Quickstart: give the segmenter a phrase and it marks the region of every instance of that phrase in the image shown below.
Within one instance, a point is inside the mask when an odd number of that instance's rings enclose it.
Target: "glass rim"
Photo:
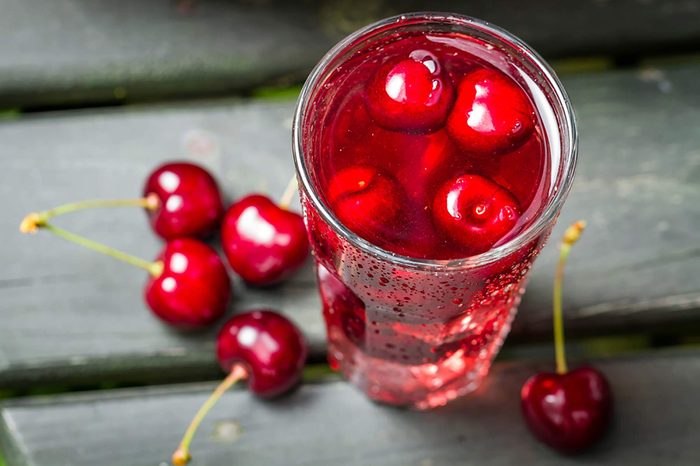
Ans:
[[[361,28],[347,36],[330,49],[311,71],[300,93],[295,110],[292,128],[293,155],[297,175],[301,182],[301,188],[311,201],[323,220],[338,234],[353,245],[376,258],[410,268],[435,271],[458,270],[491,264],[515,252],[524,245],[536,239],[557,215],[571,188],[578,156],[578,136],[574,111],[570,99],[552,68],[543,58],[521,39],[509,32],[486,21],[460,14],[436,12],[413,12],[388,17]],[[444,260],[424,259],[401,255],[384,249],[359,236],[343,225],[321,199],[310,179],[302,145],[302,122],[312,93],[329,64],[343,53],[356,40],[380,28],[396,23],[397,27],[408,20],[424,20],[429,23],[451,24],[480,31],[500,39],[506,38],[542,75],[553,91],[553,98],[560,106],[565,128],[560,127],[561,139],[569,143],[568,152],[562,149],[561,158],[563,168],[560,182],[555,185],[555,192],[549,199],[545,208],[529,226],[505,243],[482,253],[462,258]]]

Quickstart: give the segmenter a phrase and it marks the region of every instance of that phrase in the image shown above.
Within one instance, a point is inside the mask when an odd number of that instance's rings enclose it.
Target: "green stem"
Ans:
[[[294,196],[298,190],[298,184],[296,176],[292,177],[287,185],[278,205],[283,209],[288,210],[289,207]]]
[[[565,343],[562,304],[562,290],[565,266],[572,247],[579,239],[582,232],[586,225],[584,221],[578,221],[569,227],[566,231],[563,238],[560,249],[560,253],[554,280],[553,295],[553,319],[556,369],[558,374],[565,374],[568,370],[565,351]]]
[[[159,276],[163,270],[163,263],[160,261],[154,262],[150,262],[115,249],[98,242],[93,241],[50,224],[46,222],[38,223],[38,228],[43,228],[64,239],[84,247],[104,254],[137,267],[144,269],[155,277]]]
[[[172,456],[172,463],[176,466],[184,466],[192,459],[189,450],[191,442],[199,426],[208,413],[219,400],[226,391],[239,381],[247,378],[247,372],[241,365],[236,365],[224,380],[218,385],[214,391],[199,409],[190,423],[177,449]]]
[[[157,196],[148,196],[143,198],[131,199],[86,200],[65,204],[49,210],[44,211],[39,214],[42,219],[48,220],[56,216],[80,210],[96,208],[131,207],[140,207],[152,210],[158,207],[158,201]]]

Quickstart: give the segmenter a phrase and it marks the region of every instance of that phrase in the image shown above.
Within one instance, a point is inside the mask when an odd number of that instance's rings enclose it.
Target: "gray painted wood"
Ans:
[[[138,195],[147,172],[162,160],[185,157],[201,162],[217,173],[229,199],[255,189],[279,195],[292,171],[289,130],[293,103],[222,101],[210,104],[140,107],[124,110],[59,113],[2,123],[0,133],[4,183],[0,183],[0,233],[4,243],[0,250],[0,316],[0,387],[96,380],[158,381],[190,380],[216,376],[211,332],[184,336],[171,332],[151,317],[140,299],[145,274],[44,234],[29,237],[18,235],[17,224],[25,213],[81,198],[106,198]],[[589,219],[590,228],[572,254],[565,294],[568,335],[632,332],[698,331],[700,292],[697,232],[700,225],[700,161],[696,130],[700,122],[700,87],[697,83],[698,66],[690,65],[675,68],[570,76],[565,81],[578,110],[581,134],[580,166],[574,188],[554,237],[560,236],[566,224],[580,217]],[[323,358],[324,331],[310,267],[287,284],[272,290],[247,290],[238,283],[236,309],[267,305],[280,309],[299,323],[313,346],[312,357]],[[83,213],[60,219],[59,224],[144,257],[154,257],[161,245],[150,232],[141,212],[125,209],[101,213]],[[513,333],[515,339],[550,338],[550,289],[556,250],[551,244],[537,263]]]
[[[515,0],[478,1],[460,0],[427,1],[423,0],[314,0],[303,2],[232,0],[192,0],[145,2],[138,0],[111,1],[57,0],[0,0],[0,32],[0,106],[28,106],[141,100],[166,97],[220,93],[269,83],[301,80],[327,49],[341,37],[357,28],[382,17],[408,11],[430,10],[459,12],[486,19],[513,31],[548,57],[579,55],[638,54],[696,49],[700,43],[700,2],[696,0],[635,0],[562,2],[558,0],[531,1],[525,9]]]
[[[305,385],[286,398],[271,402],[259,401],[242,389],[227,393],[205,422],[193,444],[194,466],[217,465],[376,465],[389,466],[502,465],[506,464],[551,465],[597,464],[602,465],[697,465],[700,461],[697,432],[700,425],[700,355],[695,351],[599,361],[594,364],[608,376],[615,396],[615,419],[610,433],[594,449],[574,459],[561,456],[533,440],[520,415],[519,394],[523,382],[537,370],[551,370],[551,363],[498,364],[483,388],[475,394],[433,412],[414,412],[374,404],[345,382]],[[1,412],[0,439],[7,456],[8,466],[92,466],[98,464],[133,466],[165,464],[193,413],[213,385],[188,385],[159,388],[115,391],[24,400],[6,404]]]

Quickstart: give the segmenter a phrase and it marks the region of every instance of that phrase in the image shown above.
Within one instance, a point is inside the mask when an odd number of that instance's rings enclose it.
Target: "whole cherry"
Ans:
[[[197,240],[184,238],[168,241],[155,262],[156,269],[147,282],[145,292],[146,301],[154,314],[167,323],[183,328],[207,326],[217,320],[224,314],[231,295],[231,283],[225,267],[218,254],[209,246]]]
[[[185,329],[202,327],[212,323],[224,314],[232,293],[231,283],[224,265],[216,252],[211,248],[198,240],[185,238],[168,241],[156,261],[150,262],[80,236],[49,223],[44,212],[28,214],[20,226],[20,231],[31,234],[41,228],[76,244],[101,253],[146,270],[150,275],[145,287],[144,293],[146,302],[155,315],[168,324]]]
[[[392,130],[411,132],[421,132],[430,131],[442,126],[454,98],[454,92],[450,81],[442,72],[437,58],[429,52],[422,50],[416,50],[406,59],[396,62],[390,62],[380,68],[367,87],[366,104],[369,114],[379,125]]]
[[[231,267],[248,284],[259,286],[271,285],[282,281],[303,265],[309,253],[309,243],[303,219],[300,215],[287,209],[288,202],[284,201],[278,205],[267,197],[259,194],[250,194],[234,203],[225,214],[221,234],[222,246]],[[297,184],[289,184],[295,188]]]
[[[157,201],[156,207],[147,207],[146,210],[153,230],[165,240],[184,237],[202,237],[211,234],[219,224],[224,211],[221,194],[217,182],[209,172],[200,166],[187,162],[170,162],[159,167],[151,173],[146,182],[143,192],[146,199],[155,197]]]
[[[220,384],[197,412],[190,424],[178,448],[172,456],[173,465],[179,466],[187,464],[191,458],[189,447],[197,429],[206,415],[227,389],[239,381],[248,379],[248,389],[260,397],[269,398],[281,395],[293,388],[299,383],[307,354],[307,347],[302,334],[290,320],[278,313],[270,310],[255,310],[236,315],[224,324],[217,337],[217,358],[223,370],[229,374]]]
[[[331,208],[339,220],[348,228],[363,237],[373,238],[378,230],[395,223],[399,220],[404,201],[400,184],[391,176],[374,167],[367,165],[359,165],[346,168],[335,174],[329,183],[326,195]]]
[[[433,201],[432,212],[434,223],[465,250],[465,254],[476,254],[487,251],[513,229],[520,217],[520,210],[517,200],[503,187],[481,176],[473,174],[465,174],[447,182],[439,189]]]
[[[561,296],[564,267],[572,245],[578,240],[586,224],[580,221],[569,227],[562,242],[560,255],[554,286],[554,329],[557,373],[540,373],[533,376],[523,385],[521,392],[521,402],[524,417],[529,428],[538,439],[557,450],[567,453],[575,453],[590,446],[603,436],[610,422],[612,409],[612,392],[604,375],[592,367],[582,367],[569,372],[567,367],[564,349],[564,343]]]
[[[475,155],[492,155],[512,150],[525,142],[534,129],[534,109],[524,91],[518,87],[516,83],[498,71],[487,69],[480,69],[465,76],[458,86],[457,98],[447,121],[447,131],[463,150]]]

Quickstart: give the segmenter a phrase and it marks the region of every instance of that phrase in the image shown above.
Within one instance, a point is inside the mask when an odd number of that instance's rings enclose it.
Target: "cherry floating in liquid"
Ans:
[[[329,202],[336,216],[347,228],[364,237],[375,237],[378,230],[390,226],[398,221],[403,203],[402,190],[398,182],[391,176],[373,167],[365,165],[347,167],[334,175],[329,184],[326,195]]]
[[[171,162],[161,166],[151,173],[146,182],[144,189],[144,199],[154,195],[158,201],[156,208],[147,208],[147,213],[153,230],[165,240],[183,237],[201,237],[211,234],[217,227],[224,211],[221,194],[217,182],[209,172],[200,166],[187,162]]]
[[[535,114],[534,109],[526,94],[510,79],[495,70],[481,68],[464,77],[458,87],[457,98],[447,121],[447,131],[463,150],[475,155],[490,155],[502,153],[518,147],[532,134],[535,126]]]
[[[249,284],[260,286],[271,285],[282,281],[302,266],[309,253],[309,243],[303,219],[300,215],[287,209],[288,204],[294,191],[288,188],[282,202],[277,205],[267,197],[259,194],[251,194],[234,203],[225,214],[222,227],[222,246],[232,268]],[[289,186],[296,189],[295,179]]]
[[[434,223],[443,230],[453,240],[465,248],[466,254],[476,254],[487,251],[513,229],[521,215],[517,200],[504,188],[480,175],[466,174],[449,181],[439,189],[434,199],[432,209]]]
[[[454,98],[454,92],[451,84],[441,71],[437,58],[428,51],[417,50],[411,53],[410,58],[402,60],[397,63],[389,63],[380,68],[369,84],[366,95],[366,104],[369,114],[379,125],[388,129],[409,132],[415,131],[422,132],[434,130],[442,126]]]
[[[184,329],[201,327],[211,324],[224,314],[232,293],[231,283],[224,265],[216,252],[211,248],[198,240],[185,238],[173,240],[167,243],[156,261],[151,262],[138,258],[52,225],[47,219],[52,216],[43,212],[29,214],[20,225],[20,231],[31,234],[40,228],[79,245],[107,255],[146,270],[150,275],[145,288],[145,301],[156,316],[167,323]]]
[[[529,428],[538,439],[557,450],[567,453],[574,453],[589,447],[603,436],[610,422],[612,409],[612,392],[604,375],[592,367],[582,367],[569,372],[567,368],[564,347],[561,295],[564,267],[572,245],[578,240],[585,226],[585,222],[577,222],[568,229],[562,242],[559,262],[555,278],[554,293],[554,329],[557,373],[539,373],[531,377],[523,386],[521,392],[521,404],[524,417]]]
[[[281,395],[287,392],[299,383],[307,354],[307,347],[302,334],[290,320],[278,313],[270,310],[255,310],[236,315],[224,324],[217,337],[217,358],[223,370],[229,374],[221,383],[199,410],[191,422],[178,448],[172,456],[173,465],[179,466],[187,464],[191,458],[189,447],[194,435],[202,420],[227,389],[240,380],[248,380],[248,389],[260,397],[269,398]]]

